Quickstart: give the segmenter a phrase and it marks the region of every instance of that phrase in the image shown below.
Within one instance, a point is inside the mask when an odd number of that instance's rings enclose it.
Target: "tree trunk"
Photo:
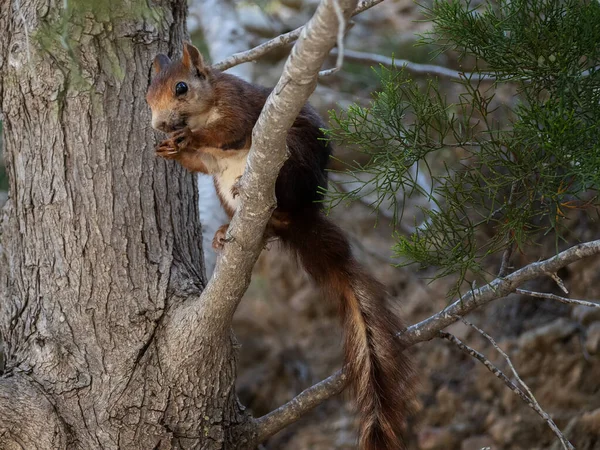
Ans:
[[[188,328],[172,320],[178,307],[197,301],[205,284],[195,178],[174,164],[154,158],[156,139],[144,98],[155,53],[174,53],[184,36],[185,0],[158,0],[151,6],[138,0],[83,2],[74,7],[62,2],[0,0],[0,102],[4,123],[4,151],[10,182],[10,198],[3,213],[0,271],[0,334],[5,343],[6,369],[0,380],[0,449],[101,449],[242,448],[245,442],[233,432],[250,422],[235,398],[234,341],[229,328],[214,323],[212,318],[201,315],[193,325],[204,331],[200,335],[187,333]]]

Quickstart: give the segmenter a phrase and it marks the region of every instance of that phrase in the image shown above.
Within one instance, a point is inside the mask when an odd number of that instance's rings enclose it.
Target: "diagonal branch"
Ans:
[[[562,297],[554,294],[548,293],[543,293],[521,289],[516,289],[515,292],[522,295],[526,295],[532,297],[546,299],[555,300],[565,304],[574,304],[589,307],[600,308],[600,302],[596,302],[583,300],[573,299]]]
[[[518,286],[536,277],[545,275],[549,272],[556,272],[561,268],[581,259],[600,254],[600,239],[572,247],[549,259],[531,264],[503,278],[498,278],[483,287],[469,292],[438,313],[414,325],[398,334],[407,348],[421,342],[429,340],[440,336],[441,330],[452,324],[468,313],[493,301],[504,297],[518,290]],[[321,402],[336,394],[345,387],[346,381],[342,379],[342,372],[338,371],[327,379],[300,394],[302,398],[300,402],[291,401],[264,417],[257,420],[259,426],[258,435],[267,437],[294,422]],[[271,422],[268,434],[261,429],[267,427],[264,420],[267,416]],[[515,386],[518,392],[528,400],[528,396]],[[311,390],[318,386],[329,391],[325,392],[321,389]],[[318,400],[315,404],[314,397],[318,391]],[[294,409],[293,414],[287,412],[290,407]],[[276,423],[278,428],[273,427],[271,423]]]
[[[553,273],[566,266],[581,259],[600,254],[600,239],[576,245],[548,259],[530,264],[518,270],[503,278],[497,278],[486,285],[471,291],[464,295],[440,312],[408,328],[401,336],[404,342],[410,345],[435,338],[438,331],[457,321],[457,316],[463,316],[480,307],[492,301],[509,295],[526,282],[549,273]]]
[[[258,434],[256,442],[259,443],[264,441],[276,433],[299,419],[309,411],[331,397],[336,395],[342,392],[346,386],[347,380],[341,370],[326,379],[316,384],[305,390],[284,405],[262,417],[258,418],[255,422],[257,426]]]
[[[438,336],[453,343],[466,353],[472,356],[485,365],[488,370],[501,380],[539,415],[548,423],[548,425],[557,436],[566,450],[574,450],[573,446],[564,435],[554,422],[548,413],[543,410],[526,384],[522,381],[511,362],[507,354],[501,350],[494,340],[485,332],[469,322],[463,319],[465,323],[475,329],[491,342],[494,347],[498,350],[505,359],[519,382],[526,390],[527,394],[520,389],[497,367],[493,364],[483,355],[467,345],[451,334],[446,332],[440,331]]]
[[[297,40],[300,36],[302,32],[308,24],[281,35],[266,42],[254,48],[247,51],[236,53],[232,55],[224,60],[213,65],[213,68],[223,71],[237,65],[255,60],[276,49],[287,45]],[[362,0],[350,16],[345,15],[347,22],[349,18],[355,16],[372,7],[382,2],[384,0]]]

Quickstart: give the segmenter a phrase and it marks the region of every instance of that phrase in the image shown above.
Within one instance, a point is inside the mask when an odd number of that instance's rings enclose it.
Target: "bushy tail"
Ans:
[[[384,287],[362,269],[352,257],[349,243],[340,229],[332,223],[319,211],[311,211],[301,217],[294,217],[288,230],[279,233],[284,244],[296,252],[301,263],[314,280],[331,296],[339,299],[345,338],[345,369],[349,377],[353,393],[358,405],[361,423],[360,434],[360,450],[400,450],[405,448],[402,432],[412,404],[412,369],[407,355],[402,353],[399,339],[394,336],[403,328],[402,324],[386,306],[386,293]]]

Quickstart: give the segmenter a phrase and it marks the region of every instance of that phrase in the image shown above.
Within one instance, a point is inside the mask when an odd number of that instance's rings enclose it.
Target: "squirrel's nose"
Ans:
[[[158,119],[153,119],[152,122],[152,127],[157,130],[165,132],[168,132],[169,127],[167,121]]]

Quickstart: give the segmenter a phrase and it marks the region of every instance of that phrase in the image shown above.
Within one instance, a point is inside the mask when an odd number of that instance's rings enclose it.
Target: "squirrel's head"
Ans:
[[[187,127],[194,129],[201,125],[201,120],[214,104],[214,93],[211,81],[213,75],[209,67],[205,64],[202,56],[196,47],[188,43],[184,43],[182,58],[176,61],[171,61],[167,55],[160,54],[155,57],[153,64],[154,77],[148,90],[146,98],[152,112],[152,127],[163,132],[172,132]]]

